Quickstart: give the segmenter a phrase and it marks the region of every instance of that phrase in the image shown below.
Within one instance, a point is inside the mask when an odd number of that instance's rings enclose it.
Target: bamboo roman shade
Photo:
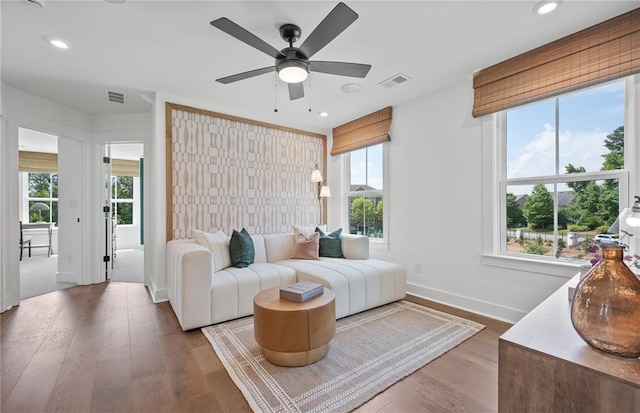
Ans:
[[[139,161],[129,160],[115,159],[111,159],[111,176],[124,176],[139,177]]]
[[[389,130],[392,117],[392,108],[388,107],[337,127],[333,129],[333,143],[331,151],[331,155],[336,155],[363,148],[383,142],[390,141]]]
[[[640,8],[629,12],[490,67],[474,73],[473,84],[475,94],[472,115],[476,117],[492,113],[582,87],[604,82],[640,72]]]
[[[57,172],[57,154],[53,153],[47,153],[24,151],[19,151],[19,161],[18,168],[19,172],[51,173]]]
[[[47,173],[53,173],[57,172],[58,162],[58,154],[26,151],[19,151],[19,163],[18,168],[20,172]],[[112,159],[111,162],[112,170],[111,172],[112,176],[126,176],[139,177],[139,161],[132,160]]]

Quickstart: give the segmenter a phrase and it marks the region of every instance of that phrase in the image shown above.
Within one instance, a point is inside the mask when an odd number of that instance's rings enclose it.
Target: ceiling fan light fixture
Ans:
[[[287,61],[283,61],[278,67],[278,75],[281,80],[286,83],[299,83],[304,81],[308,76],[308,65],[301,61],[295,60],[291,60]]]

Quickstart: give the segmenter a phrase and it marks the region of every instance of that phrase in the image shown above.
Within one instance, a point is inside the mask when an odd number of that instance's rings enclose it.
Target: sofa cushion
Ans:
[[[245,228],[244,228],[239,232],[234,229],[229,244],[229,249],[232,267],[243,268],[248,266],[254,262],[255,254],[253,240]]]
[[[293,255],[296,241],[293,233],[283,233],[279,234],[269,234],[263,235],[264,244],[265,248],[266,262],[273,263],[278,261],[290,259]]]
[[[255,255],[254,259],[254,263],[267,263],[267,259],[265,245],[265,241],[263,235],[259,235],[253,234],[251,237],[253,242]]]
[[[329,234],[320,228],[316,227],[316,232],[320,233],[319,248],[319,256],[321,257],[344,258],[341,247],[342,239],[341,241],[342,227],[336,230]]]
[[[343,254],[346,259],[361,260],[365,260],[369,258],[369,238],[365,236],[349,234],[344,234],[340,237],[342,242],[341,245]]]
[[[294,236],[297,241],[299,233],[300,234],[304,234],[306,238],[307,237],[318,230],[316,229],[319,228],[326,232],[327,229],[325,224],[321,225],[301,226],[300,226],[292,225]]]
[[[297,259],[302,259],[319,260],[319,241],[320,235],[318,232],[314,232],[307,237],[301,233],[298,236],[292,258]]]
[[[231,259],[229,249],[229,240],[226,234],[221,229],[215,233],[210,233],[202,231],[196,229],[192,229],[192,234],[195,241],[211,251],[213,260],[213,271],[216,272],[228,267],[231,266]]]

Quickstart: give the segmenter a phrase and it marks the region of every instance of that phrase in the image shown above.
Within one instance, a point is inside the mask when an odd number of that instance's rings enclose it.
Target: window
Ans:
[[[348,211],[349,233],[354,234],[366,235],[372,238],[384,239],[383,194],[383,167],[384,163],[383,144],[378,144],[369,147],[349,152],[348,157],[348,169],[349,173],[348,186]]]
[[[41,222],[58,224],[58,175],[55,173],[39,173],[29,172],[27,177],[28,187],[28,191],[29,223]]]
[[[498,148],[496,204],[500,211],[498,222],[494,222],[497,246],[493,249],[500,254],[519,255],[528,257],[543,256],[574,260],[586,259],[586,248],[597,234],[618,231],[612,227],[621,209],[625,207],[628,192],[629,168],[624,159],[625,140],[631,139],[625,136],[626,80],[623,79],[501,112],[495,116]]]
[[[112,176],[112,212],[116,220],[116,225],[129,225],[133,224],[133,205],[134,191],[133,176]]]

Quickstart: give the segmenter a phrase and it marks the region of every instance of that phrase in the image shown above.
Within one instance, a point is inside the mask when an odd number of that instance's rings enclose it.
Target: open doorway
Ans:
[[[58,191],[58,137],[50,134],[19,127],[18,134],[19,164],[18,173],[20,236],[20,300],[71,287],[77,284],[58,281],[58,218],[59,214]]]
[[[111,201],[110,215],[111,253],[110,262],[111,266],[110,279],[112,281],[144,283],[144,240],[143,233],[144,227],[143,206],[144,202],[143,193],[144,178],[143,169],[144,160],[143,156],[144,148],[143,143],[108,144],[111,161],[111,189],[110,193]]]

